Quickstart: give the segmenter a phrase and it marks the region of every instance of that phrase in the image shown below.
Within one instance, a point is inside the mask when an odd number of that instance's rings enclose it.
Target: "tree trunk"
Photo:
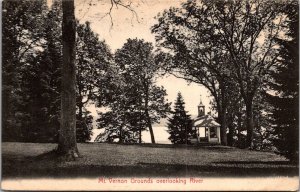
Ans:
[[[241,148],[242,148],[242,132],[241,134],[242,128],[242,116],[241,109],[239,106],[239,111],[237,115],[238,121],[237,119],[238,134],[238,147]]]
[[[83,121],[83,104],[80,100],[79,102],[80,102],[78,105],[78,119],[80,122],[81,124]]]
[[[86,137],[88,137],[84,134],[88,133],[88,128],[85,123],[85,120],[83,116],[83,103],[81,101],[83,100],[79,100],[79,103],[77,103],[78,110],[78,114],[76,120],[76,138],[77,142],[81,143],[82,142],[86,142]]]
[[[140,129],[142,129],[140,124],[139,131],[139,142],[141,145],[142,141],[142,130]]]
[[[227,126],[226,115],[226,108],[222,107],[224,108],[218,108],[218,120],[221,126],[220,129],[221,144],[226,146],[227,144],[227,137],[226,130]]]
[[[119,129],[119,142],[117,143],[123,143],[122,134],[122,126],[120,126]]]
[[[234,130],[233,121],[229,121],[231,122],[229,123],[228,124],[229,131],[227,141],[228,146],[233,146],[233,140],[234,142],[233,138],[234,134]]]
[[[151,141],[154,145],[155,141],[154,134],[151,121],[148,110],[148,98],[149,100],[148,86],[145,86],[145,113],[147,120],[147,122],[150,133],[151,139]]]
[[[226,117],[225,113],[222,112],[222,114],[220,116],[221,127],[220,128],[221,140],[221,144],[226,146],[227,144],[227,138],[226,127],[227,129],[226,121]]]
[[[220,84],[221,93],[221,97],[218,104],[218,116],[219,122],[221,125],[220,130],[221,144],[226,146],[227,144],[227,132],[226,134],[227,126],[226,111],[227,109],[225,93],[229,90],[226,90],[223,83]]]
[[[149,128],[151,139],[151,141],[154,145],[155,141],[154,134],[153,130],[152,125],[148,111],[148,109],[146,109],[145,114],[146,114],[147,122]]]
[[[77,147],[76,138],[76,83],[75,50],[75,36],[76,28],[74,12],[74,0],[62,0],[63,18],[62,29],[63,51],[62,79],[61,100],[61,123],[60,127],[58,147],[57,151],[61,156],[65,156],[67,160],[74,160],[79,156]]]
[[[5,91],[2,90],[2,127],[2,137],[3,141],[13,141],[13,138],[17,139],[15,140],[20,140],[21,136],[21,134],[20,133],[13,136],[13,131],[9,126],[9,119],[11,116],[12,109],[13,107],[10,103],[10,96],[9,91],[5,90]],[[4,83],[5,82],[3,82],[2,87]]]
[[[141,145],[142,141],[142,130],[141,115],[141,110],[140,108],[139,111],[139,123],[138,121],[139,127],[139,142]],[[140,99],[139,106],[141,108],[141,101]]]
[[[251,100],[247,102],[246,103],[246,120],[247,130],[247,134],[246,147],[247,147],[251,148],[252,146],[253,134],[254,127],[253,116],[253,109],[252,100]]]

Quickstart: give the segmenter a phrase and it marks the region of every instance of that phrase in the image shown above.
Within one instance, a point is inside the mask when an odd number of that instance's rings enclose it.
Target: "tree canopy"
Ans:
[[[159,67],[155,61],[153,51],[153,46],[149,43],[142,40],[134,39],[128,39],[121,49],[118,49],[115,54],[115,60],[117,67],[118,73],[120,76],[115,78],[114,82],[110,88],[110,92],[107,96],[111,100],[108,106],[111,108],[111,112],[105,114],[110,115],[111,121],[117,121],[121,123],[120,126],[119,134],[121,133],[121,129],[125,129],[124,125],[128,124],[130,130],[134,132],[139,131],[140,141],[141,141],[141,131],[147,128],[150,132],[152,144],[156,142],[155,141],[152,124],[158,122],[160,118],[166,117],[166,115],[169,111],[170,102],[169,104],[165,98],[166,90],[162,87],[155,86],[155,79],[157,78]]]
[[[274,3],[273,1],[210,1],[204,0],[202,1],[189,1],[185,3],[179,8],[171,8],[158,15],[158,24],[153,26],[152,32],[156,34],[156,39],[160,47],[169,50],[169,54],[175,59],[169,59],[171,64],[169,68],[179,69],[184,78],[201,84],[210,90],[216,101],[221,101],[222,104],[218,113],[226,119],[226,110],[230,97],[230,92],[225,93],[233,88],[237,87],[237,91],[243,98],[246,108],[247,132],[247,146],[251,146],[253,135],[253,100],[259,87],[263,84],[275,61],[278,56],[278,49],[275,39],[279,34],[281,27],[282,14],[280,12],[281,4]],[[226,123],[225,120],[220,122],[222,126],[221,134],[224,141],[226,133]],[[220,93],[220,100],[215,93]]]

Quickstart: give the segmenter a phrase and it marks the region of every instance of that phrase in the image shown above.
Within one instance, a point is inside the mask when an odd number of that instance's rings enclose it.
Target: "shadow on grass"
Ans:
[[[76,178],[83,177],[87,178],[104,177],[245,177],[268,176],[298,176],[298,166],[283,166],[288,162],[280,162],[282,161],[274,162],[273,161],[267,162],[250,161],[244,162],[234,161],[210,163],[212,165],[192,165],[170,164],[141,163],[134,165],[123,166],[97,165],[73,164],[68,164],[67,166],[63,166],[56,160],[52,160],[46,159],[43,155],[43,158],[31,157],[20,159],[3,157],[2,176],[3,179],[26,178]],[[262,164],[264,166],[256,166]]]
[[[236,149],[235,147],[223,146],[219,144],[204,143],[194,144],[161,144],[143,143],[103,143],[106,144],[113,145],[132,146],[138,147],[157,148],[173,148],[196,149],[205,149],[222,151],[223,150],[232,150],[233,148]]]
[[[223,162],[213,162],[219,164],[237,165],[277,165],[282,166],[286,165],[291,166],[296,166],[298,165],[289,161],[225,161]]]

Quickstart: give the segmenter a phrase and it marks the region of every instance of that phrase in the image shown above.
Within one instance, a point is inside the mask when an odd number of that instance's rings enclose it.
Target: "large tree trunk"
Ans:
[[[57,152],[61,155],[66,157],[66,160],[73,160],[79,156],[77,147],[76,138],[76,90],[75,86],[76,81],[75,52],[75,36],[76,28],[74,12],[74,0],[62,0],[63,16],[62,30],[63,50],[63,54],[62,77],[61,102],[61,123],[59,135],[59,140]]]
[[[226,146],[227,144],[227,140],[226,127],[227,129],[226,115],[224,111],[225,110],[221,110],[221,113],[218,113],[218,118],[221,125],[220,129],[221,143],[221,144]]]
[[[217,103],[218,118],[217,119],[221,126],[220,125],[220,130],[221,144],[223,145],[227,145],[227,136],[226,131],[227,127],[226,110],[227,110],[225,105],[222,103],[225,101],[221,101]]]
[[[221,125],[220,130],[221,144],[226,146],[227,144],[227,132],[226,134],[227,128],[227,122],[226,113],[227,109],[226,98],[226,91],[227,91],[223,83],[220,84],[221,94],[221,99],[218,105],[218,118]]]
[[[247,134],[246,147],[250,147],[250,148],[252,147],[253,133],[254,128],[253,115],[253,105],[252,100],[246,102],[246,120],[247,130]]]

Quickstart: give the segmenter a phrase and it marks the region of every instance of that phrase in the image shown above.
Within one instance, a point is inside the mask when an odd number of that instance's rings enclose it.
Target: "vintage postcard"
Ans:
[[[296,191],[299,187],[299,8],[297,0],[276,1],[243,0],[239,1],[222,0],[2,0],[1,4],[2,104],[2,143],[2,168],[1,190],[45,191],[104,191],[108,190],[199,191],[215,190],[222,191]]]

